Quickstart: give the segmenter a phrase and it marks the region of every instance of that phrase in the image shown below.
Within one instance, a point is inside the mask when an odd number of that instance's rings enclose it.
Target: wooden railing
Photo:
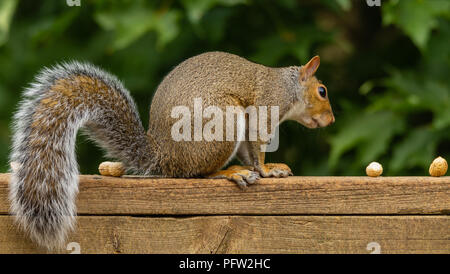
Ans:
[[[81,175],[77,206],[78,210],[77,229],[67,240],[80,247],[81,253],[370,253],[367,247],[378,246],[381,253],[450,253],[450,177],[292,177],[281,179],[264,179],[244,191],[227,180],[150,178],[130,177],[115,178],[95,175]],[[9,174],[0,174],[0,253],[42,253],[46,251],[35,246],[13,223],[13,217],[8,214],[8,188]],[[60,253],[70,253],[66,249]]]

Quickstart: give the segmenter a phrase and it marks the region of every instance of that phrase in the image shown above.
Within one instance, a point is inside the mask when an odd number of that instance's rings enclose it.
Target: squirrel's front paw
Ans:
[[[290,168],[286,164],[280,163],[269,163],[261,166],[257,168],[257,169],[262,177],[274,177],[279,178],[286,177],[294,175],[293,174]]]
[[[230,180],[238,184],[238,186],[242,188],[246,188],[247,186],[256,182],[260,178],[259,173],[252,170],[254,168],[250,167],[246,167],[238,166],[234,165],[225,170],[221,170],[208,176],[208,178],[222,178]]]

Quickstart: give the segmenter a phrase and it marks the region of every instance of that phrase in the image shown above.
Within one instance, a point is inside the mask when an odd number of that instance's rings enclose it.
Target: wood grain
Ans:
[[[364,177],[292,177],[280,179],[265,179],[243,191],[233,183],[222,179],[118,178],[93,175],[81,175],[77,206],[78,214],[101,215],[231,215],[235,214],[264,215],[286,215],[329,214],[333,215],[350,214],[376,215],[383,214],[448,214],[450,210],[450,177],[380,177],[376,178]],[[9,174],[0,174],[0,214],[7,214],[9,206],[8,197],[8,186]]]
[[[366,249],[369,242],[377,242],[381,248],[381,253],[450,253],[450,235],[449,231],[450,219],[446,216],[204,216],[184,218],[155,217],[105,216],[80,216],[77,231],[70,236],[68,242],[78,242],[83,253],[254,253],[371,253]],[[45,250],[34,247],[13,224],[11,216],[0,216],[0,253],[45,253]],[[64,249],[61,253],[70,253]]]

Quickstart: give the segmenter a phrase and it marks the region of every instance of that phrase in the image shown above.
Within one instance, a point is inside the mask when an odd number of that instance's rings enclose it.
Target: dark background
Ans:
[[[267,155],[267,161],[288,163],[296,175],[362,175],[368,162],[375,161],[382,163],[387,175],[426,175],[431,160],[440,155],[450,160],[450,46],[450,0],[381,0],[381,7],[369,7],[365,0],[271,0],[138,1],[134,0],[112,1],[95,1],[81,0],[81,7],[69,7],[65,1],[33,1],[1,0],[0,5],[0,172],[6,172],[11,139],[10,123],[21,93],[41,68],[66,60],[82,60],[91,62],[111,72],[120,78],[136,100],[145,128],[148,123],[148,112],[153,92],[166,73],[184,59],[206,51],[217,50],[231,52],[268,66],[302,65],[316,54],[320,54],[322,62],[317,75],[327,86],[337,122],[328,128],[311,130],[293,122],[285,122],[280,129],[280,149]],[[77,142],[77,152],[81,173],[97,173],[98,164],[103,160],[101,150],[80,135]]]

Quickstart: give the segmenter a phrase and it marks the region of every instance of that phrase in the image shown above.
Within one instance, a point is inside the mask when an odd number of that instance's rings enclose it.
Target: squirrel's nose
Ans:
[[[333,124],[335,122],[335,118],[333,114],[332,114],[330,122],[330,124]]]

